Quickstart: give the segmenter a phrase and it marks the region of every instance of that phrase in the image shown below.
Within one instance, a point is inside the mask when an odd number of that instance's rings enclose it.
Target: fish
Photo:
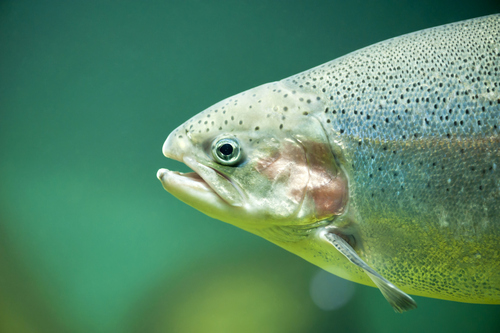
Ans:
[[[412,295],[469,303],[500,304],[500,13],[426,29],[379,42],[282,80],[261,85],[225,99],[196,115],[170,133],[162,147],[163,154],[188,166],[194,172],[182,173],[161,168],[156,174],[164,189],[180,200],[207,215],[262,237],[331,273],[350,281],[378,288],[396,312],[404,312],[417,307]]]

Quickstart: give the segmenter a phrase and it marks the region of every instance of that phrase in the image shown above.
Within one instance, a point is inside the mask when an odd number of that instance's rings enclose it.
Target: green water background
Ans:
[[[0,1],[0,332],[418,332],[499,332],[500,307],[457,303],[416,297],[419,309],[402,315],[394,313],[377,289],[356,285],[353,298],[337,311],[322,311],[312,301],[308,290],[317,268],[261,239],[199,213],[166,193],[154,175],[160,166],[183,171],[187,168],[162,156],[161,147],[168,134],[182,122],[221,99],[260,84],[284,78],[370,44],[419,29],[499,12],[499,0],[454,1],[416,0],[348,1]]]

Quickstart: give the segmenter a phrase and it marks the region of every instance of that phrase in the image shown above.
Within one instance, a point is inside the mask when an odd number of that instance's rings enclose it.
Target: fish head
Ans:
[[[343,214],[347,199],[347,179],[338,164],[325,131],[319,119],[313,115],[324,109],[324,102],[315,96],[293,90],[280,81],[257,87],[224,100],[201,112],[173,131],[163,145],[163,153],[166,157],[183,162],[195,172],[183,174],[165,169],[159,169],[157,176],[167,191],[191,206],[212,217],[257,234],[262,234],[259,230],[277,226],[305,226]]]

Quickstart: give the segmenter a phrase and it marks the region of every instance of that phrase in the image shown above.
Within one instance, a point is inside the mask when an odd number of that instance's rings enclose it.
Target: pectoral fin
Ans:
[[[343,238],[338,235],[325,230],[320,234],[322,238],[332,245],[341,253],[353,264],[363,269],[365,272],[377,286],[383,295],[393,308],[395,311],[400,313],[406,311],[416,308],[417,306],[416,302],[408,295],[399,289],[397,287],[374,270],[363,261],[354,250]]]

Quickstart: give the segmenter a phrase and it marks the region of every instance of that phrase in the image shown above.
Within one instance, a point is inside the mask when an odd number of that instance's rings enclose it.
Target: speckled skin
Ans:
[[[164,155],[184,162],[195,170],[205,170],[201,177],[182,175],[162,168],[157,175],[166,189],[180,199],[208,215],[259,235],[333,273],[356,282],[374,285],[366,274],[318,236],[320,232],[332,227],[349,241],[361,258],[381,275],[407,293],[450,300],[479,303],[500,303],[500,15],[493,15],[421,31],[381,42],[286,79],[251,89],[222,101],[195,116],[170,134],[163,148]],[[213,160],[210,148],[220,135],[229,134],[237,138],[244,154],[243,162],[233,166],[220,165]],[[314,207],[322,193],[333,193],[346,206],[326,214]],[[313,151],[320,151],[323,163],[312,162],[319,159]]]
[[[327,103],[319,117],[336,150],[342,152],[338,157],[349,176],[350,192],[349,215],[343,223],[354,225],[359,241],[357,252],[385,277],[412,294],[435,295],[445,299],[484,303],[500,303],[500,19],[500,14],[447,25],[391,39],[360,50],[328,63],[284,80],[285,84],[292,89],[314,93]]]

